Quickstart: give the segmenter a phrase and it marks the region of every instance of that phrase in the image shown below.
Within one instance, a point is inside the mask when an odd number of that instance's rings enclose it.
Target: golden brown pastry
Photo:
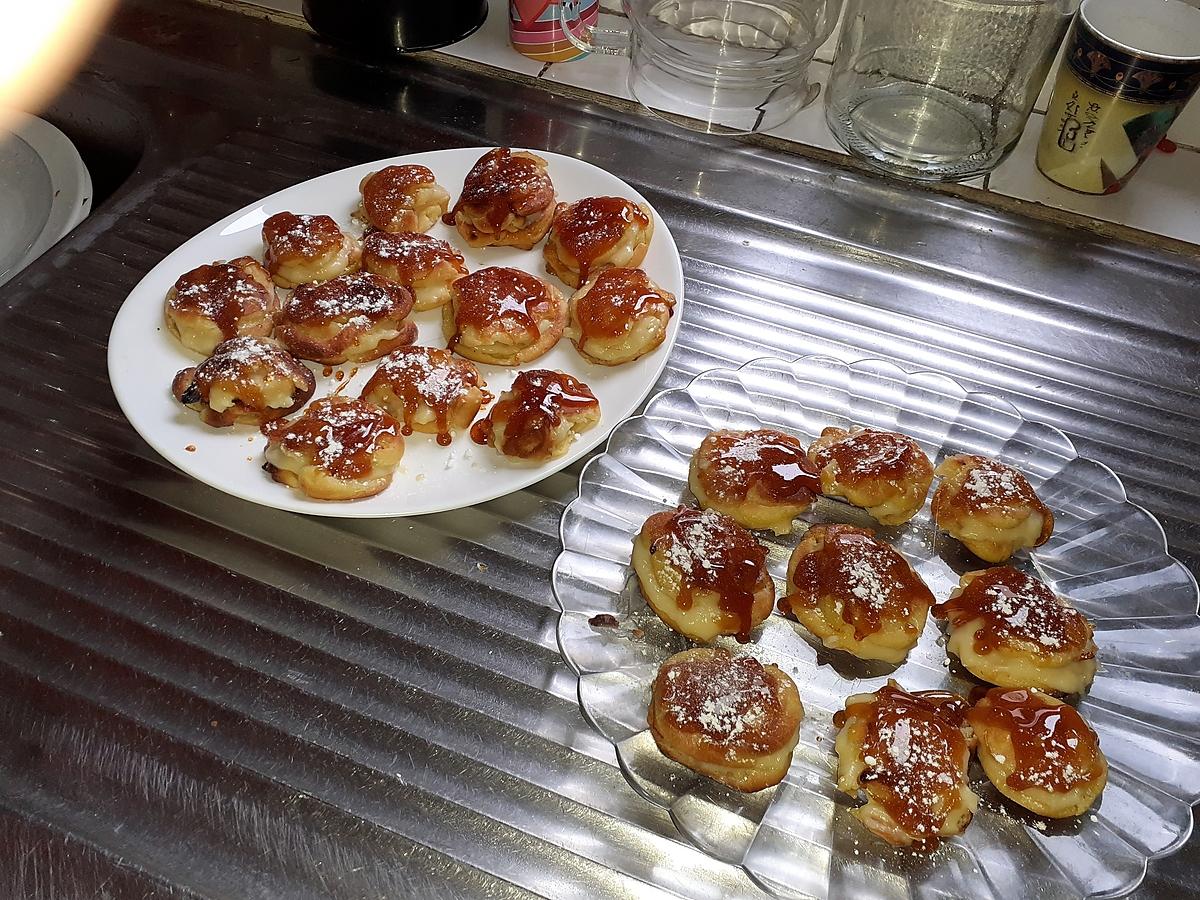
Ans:
[[[771,429],[759,429],[750,431],[719,430],[707,435],[693,455],[689,471],[689,486],[701,506],[721,511],[745,527],[756,529],[772,529],[777,535],[790,532],[794,518],[809,508],[820,489],[820,483],[800,441],[793,436]]]
[[[601,418],[599,402],[587,385],[567,374],[555,371],[534,369],[519,373],[508,390],[503,392],[486,417],[472,426],[471,437],[477,443],[489,445],[506,457],[538,463],[564,455],[577,435],[595,426]]]
[[[696,772],[742,792],[754,792],[781,782],[789,769],[804,710],[794,681],[775,665],[764,666],[752,656],[735,656],[721,648],[696,648],[673,655],[663,663],[654,682],[647,720],[652,736],[663,754]]]
[[[262,226],[265,266],[278,286],[291,289],[301,283],[323,281],[359,269],[361,251],[357,242],[342,231],[334,219],[326,215],[311,215],[282,212],[269,217]]]
[[[643,261],[654,231],[653,217],[648,207],[619,197],[589,197],[570,204],[559,204],[544,251],[544,259],[548,271],[573,288],[577,288],[594,273],[610,267],[636,267]]]
[[[245,256],[233,260],[200,266],[180,276],[168,293],[165,304],[165,321],[169,331],[189,350],[207,356],[223,341],[239,336],[268,337],[273,330],[279,305],[274,286],[267,271],[253,258]]]
[[[417,334],[417,326],[407,319],[413,307],[412,295],[402,287],[371,273],[356,273],[340,276],[321,283],[299,285],[292,293],[280,314],[276,335],[296,356],[329,365],[372,360],[413,342]]]
[[[363,389],[361,398],[387,411],[402,423],[402,432],[406,437],[415,431],[437,435],[437,442],[444,447],[450,444],[454,433],[469,428],[486,397],[478,370],[474,364],[442,349],[426,347],[409,347],[395,351],[383,359]]]
[[[294,412],[310,399],[315,389],[315,379],[311,371],[273,340],[259,337],[236,337],[218,344],[211,356],[199,365],[181,370],[173,379],[172,392],[178,401],[199,413],[203,423],[213,427],[223,427],[235,424],[259,425]]]
[[[450,285],[451,302],[442,308],[443,326],[449,349],[477,362],[508,366],[515,366],[537,359],[553,348],[562,335],[567,320],[567,303],[556,288],[537,277],[518,269],[506,267],[488,267],[456,280]]]
[[[886,525],[899,525],[912,519],[923,507],[934,473],[932,464],[913,439],[903,434],[868,428],[853,428],[848,431],[837,427],[826,427],[818,439],[809,446],[808,455],[821,477],[822,492],[827,496],[843,498],[852,505],[863,508],[879,522]]]
[[[433,171],[422,165],[407,164],[389,166],[365,176],[360,183],[361,201],[355,216],[370,226],[384,232],[426,232],[446,213],[449,202],[449,192],[437,183]]]
[[[999,791],[1021,806],[1039,815],[1055,818],[1064,818],[1079,815],[1088,809],[1102,792],[1107,782],[1108,765],[1096,734],[1075,709],[1059,700],[1035,689],[997,687],[988,691],[966,715],[978,741],[977,756],[988,778]]]
[[[632,562],[643,595],[656,614],[670,627],[695,641],[709,641],[720,635],[736,635],[740,641],[748,641],[750,632],[770,615],[776,592],[766,567],[767,549],[733,519],[716,511],[682,507],[654,514],[646,520],[634,542]]]
[[[364,239],[363,264],[368,271],[400,285],[412,293],[415,301],[415,310],[422,311],[440,307],[448,303],[451,297],[450,287],[453,282],[468,273],[464,257],[447,242],[424,234],[409,233],[391,234],[377,230],[368,234]]]
[[[1090,685],[1098,667],[1092,626],[1084,616],[1042,582],[1007,565],[965,573],[949,599],[933,609],[934,616],[949,621],[948,651],[958,656],[964,667],[978,678],[1003,687],[1031,687],[1070,694],[1081,693]]]
[[[941,481],[932,499],[932,513],[935,524],[943,531],[962,542],[967,549],[987,562],[1003,562],[1020,549],[1040,546],[1048,540],[1054,528],[1054,517],[1021,473],[1006,465],[982,456],[961,454],[945,459],[935,470]]]
[[[378,494],[388,486],[403,455],[404,445],[399,423],[391,415],[362,400],[333,395],[313,402],[302,415],[292,421],[278,420],[262,426],[268,440],[263,468],[274,480],[299,490],[313,499],[339,501],[363,498]]]
[[[940,839],[962,833],[969,824],[978,805],[978,796],[968,787],[967,768],[974,739],[963,720],[968,703],[956,694],[939,691],[906,692],[891,680],[875,692],[853,695],[847,699],[845,709],[835,714],[838,789],[853,797],[865,796],[866,803],[851,811],[869,831],[892,845],[927,851],[935,849]]]
[[[788,566],[789,594],[779,601],[780,612],[793,615],[828,648],[842,650],[862,659],[875,659],[895,663],[902,662],[910,649],[916,645],[935,598],[902,554],[877,538],[869,530],[841,524],[813,525],[792,552]]]
[[[510,246],[529,250],[542,239],[551,225],[555,214],[555,190],[547,171],[547,162],[533,153],[501,147],[490,151],[480,158],[465,178],[462,192],[454,207],[442,218],[446,224],[454,226],[471,247]]]
[[[574,343],[580,354],[590,362],[611,366],[634,361],[663,344],[675,304],[675,296],[655,284],[643,270],[635,268],[608,268],[591,276],[570,299],[568,324],[565,333]]]

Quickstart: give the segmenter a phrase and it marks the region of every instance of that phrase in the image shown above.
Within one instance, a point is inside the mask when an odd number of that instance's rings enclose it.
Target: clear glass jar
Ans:
[[[629,85],[632,94],[647,108],[687,128],[724,133],[747,133],[773,130],[815,99],[819,89],[806,78],[814,53],[832,32],[843,0],[620,0],[628,25],[620,30],[582,27],[566,18],[570,4],[563,3],[561,24],[566,36],[581,50],[630,56]]]
[[[1013,148],[1020,136],[1078,0],[847,0],[843,26],[826,96],[826,116],[833,133],[846,150],[877,168],[914,178],[937,181],[966,179],[988,172]]]

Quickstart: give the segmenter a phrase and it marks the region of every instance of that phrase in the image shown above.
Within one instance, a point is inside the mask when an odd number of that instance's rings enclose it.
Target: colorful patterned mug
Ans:
[[[1037,153],[1037,167],[1047,178],[1071,190],[1091,194],[1113,193],[1123,186],[1160,141],[1200,83],[1200,10],[1178,0],[1146,0],[1132,5],[1128,0],[1084,0],[1068,39],[1044,122]]]
[[[509,13],[510,41],[515,50],[530,58],[545,62],[562,62],[577,59],[588,54],[567,38],[561,22],[566,21],[573,27],[591,28],[598,22],[599,0],[510,0]]]

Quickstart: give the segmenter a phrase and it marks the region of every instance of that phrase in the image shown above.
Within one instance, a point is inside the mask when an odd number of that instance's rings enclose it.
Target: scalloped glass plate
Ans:
[[[1024,419],[1011,404],[995,396],[968,392],[945,377],[867,359],[850,365],[831,358],[808,357],[792,362],[769,358],[701,374],[686,388],[656,395],[641,415],[618,424],[603,455],[592,460],[581,475],[580,495],[564,512],[553,586],[562,611],[558,634],[562,654],[578,675],[583,715],[614,744],[623,772],[637,792],[668,809],[683,835],[714,857],[743,866],[761,885],[782,896],[872,898],[933,897],[1094,897],[1123,895],[1138,885],[1149,858],[1167,855],[1182,846],[1192,828],[1192,805],[1200,796],[1200,624],[1196,581],[1168,552],[1162,527],[1148,512],[1130,502],[1112,470],[1078,455],[1068,437],[1053,427]],[[825,649],[797,624],[773,614],[741,649],[792,674],[807,711],[791,770],[778,787],[746,796],[695,774],[660,755],[644,723],[651,682],[660,662],[689,643],[660,623],[642,599],[630,566],[631,542],[647,515],[692,499],[686,483],[689,456],[707,432],[719,428],[777,427],[810,442],[826,426],[855,424],[898,430],[915,437],[935,463],[958,451],[989,455],[1021,469],[1056,515],[1057,527],[1048,544],[1015,560],[1067,596],[1095,622],[1101,665],[1093,687],[1078,707],[1098,733],[1112,771],[1099,803],[1077,820],[1041,820],[1004,800],[973,761],[970,781],[983,800],[970,828],[928,857],[892,849],[867,833],[849,813],[855,802],[835,791],[832,716],[850,693],[876,689],[892,676],[907,688],[967,691],[978,682],[948,666],[939,625],[931,617],[918,645],[900,667],[866,663]],[[777,585],[783,583],[788,554],[809,523],[836,521],[870,526],[906,554],[938,598],[945,598],[961,573],[982,564],[931,527],[928,508],[904,527],[879,527],[860,510],[823,498],[783,538],[761,533]],[[592,627],[588,619],[601,612],[617,616],[619,628]]]

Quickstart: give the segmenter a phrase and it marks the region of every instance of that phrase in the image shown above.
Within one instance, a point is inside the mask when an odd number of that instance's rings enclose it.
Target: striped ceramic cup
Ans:
[[[532,59],[547,62],[564,62],[587,55],[565,36],[561,23],[564,18],[574,27],[593,27],[598,21],[599,0],[514,0],[510,0],[509,12],[510,40],[515,50]]]

